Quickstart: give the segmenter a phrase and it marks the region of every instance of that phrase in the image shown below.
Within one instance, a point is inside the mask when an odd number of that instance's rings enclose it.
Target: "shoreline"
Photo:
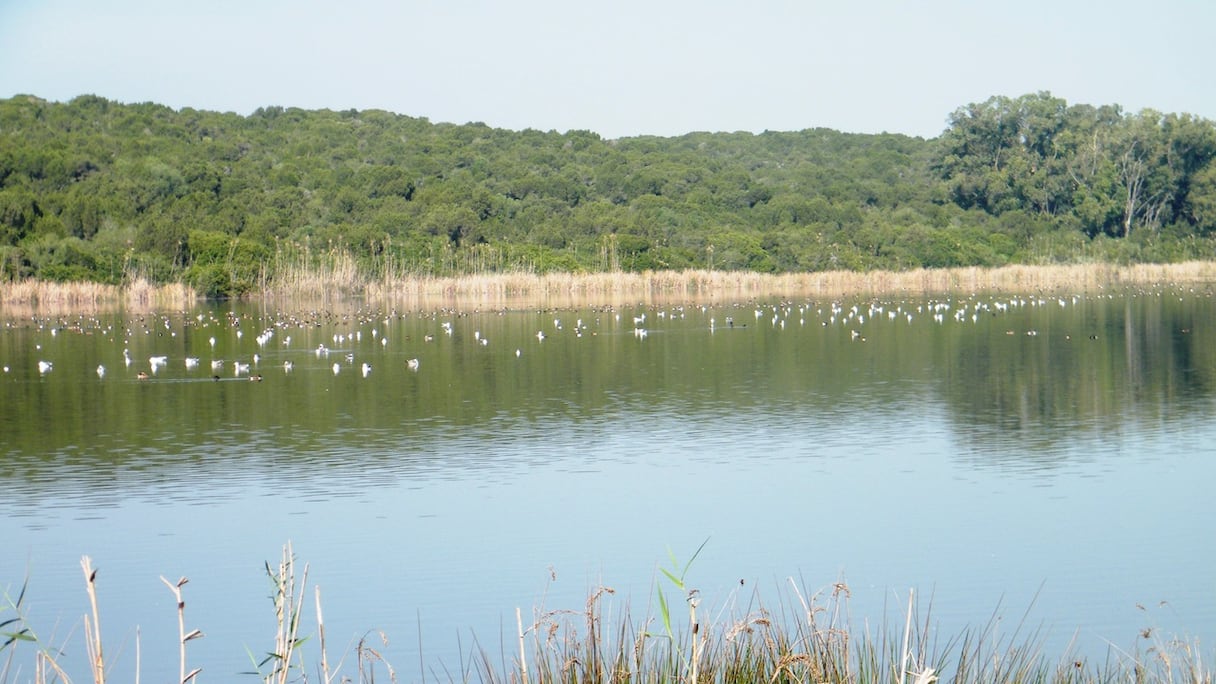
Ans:
[[[542,274],[520,273],[484,274],[454,277],[411,276],[370,279],[327,273],[294,274],[284,282],[265,286],[246,301],[301,301],[333,304],[357,302],[405,306],[409,308],[571,308],[583,306],[610,306],[627,303],[662,304],[690,301],[743,301],[759,297],[804,298],[832,298],[852,296],[926,296],[984,292],[1080,294],[1122,287],[1177,285],[1210,285],[1216,283],[1216,260],[1163,264],[1115,265],[1111,264],[981,267],[856,272],[845,271],[769,274],[750,272],[705,270]],[[139,311],[188,309],[205,300],[192,288],[179,282],[158,286],[139,278],[124,286],[82,282],[62,283],[27,280],[0,284],[0,315],[105,311],[122,308]]]

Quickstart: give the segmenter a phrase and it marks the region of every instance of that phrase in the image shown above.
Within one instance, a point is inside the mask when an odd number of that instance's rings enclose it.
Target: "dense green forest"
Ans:
[[[950,114],[944,134],[935,139],[811,129],[795,132],[709,133],[607,140],[591,132],[508,131],[476,123],[454,125],[380,111],[314,111],[266,106],[247,116],[145,104],[121,104],[91,95],[56,104],[27,94],[0,101],[0,279],[92,280],[115,284],[137,275],[155,282],[184,281],[211,295],[237,295],[272,279],[284,265],[318,264],[338,253],[353,255],[369,275],[451,274],[524,270],[536,272],[703,268],[778,271],[934,267],[1087,261],[1158,262],[1211,257],[1216,239],[1216,125],[1195,116],[1068,103],[1046,92],[969,104]]]

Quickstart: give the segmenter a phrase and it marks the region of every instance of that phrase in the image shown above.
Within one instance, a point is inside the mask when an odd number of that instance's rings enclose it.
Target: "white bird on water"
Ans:
[[[340,364],[336,363],[335,362],[332,366],[332,371],[334,375],[338,375],[340,372]]]
[[[49,372],[53,369],[53,364],[50,362],[41,359],[38,363],[39,374],[45,374]]]
[[[99,378],[103,378],[105,374],[106,370],[104,365],[97,365],[96,372]]]
[[[407,361],[407,367],[411,370],[415,371],[419,369],[420,363],[418,358],[412,358]]]
[[[369,375],[372,369],[371,364],[364,362],[361,366],[361,375],[365,378]]]

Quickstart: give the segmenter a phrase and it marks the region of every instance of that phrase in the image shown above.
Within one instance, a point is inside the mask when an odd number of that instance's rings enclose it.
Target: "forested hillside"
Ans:
[[[475,123],[454,126],[381,111],[309,111],[268,106],[248,116],[142,104],[121,104],[90,95],[59,104],[24,95],[0,101],[0,281],[24,278],[118,282],[136,275],[155,281],[183,280],[214,296],[248,292],[285,265],[316,264],[339,253],[352,254],[368,273],[447,275],[466,272],[697,268],[775,271],[927,267],[1092,260],[1165,261],[1212,257],[1216,214],[1216,126],[1186,114],[1125,113],[1117,106],[1072,105],[1042,92],[1015,98],[998,97],[955,110],[941,138],[851,134],[822,129],[761,133],[695,133],[673,138],[643,137],[606,140],[591,132],[506,131]]]

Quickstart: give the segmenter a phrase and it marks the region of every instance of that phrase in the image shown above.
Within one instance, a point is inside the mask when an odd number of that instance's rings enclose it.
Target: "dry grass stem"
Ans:
[[[162,575],[161,581],[173,592],[176,601],[179,632],[179,684],[185,684],[194,679],[203,669],[198,667],[186,674],[186,645],[188,641],[202,637],[203,633],[198,628],[188,633],[185,631],[184,612],[185,604],[182,594],[181,587],[189,581],[184,575],[175,583],[170,582]]]
[[[329,684],[332,680],[329,668],[327,654],[320,588],[318,586],[314,588],[316,613],[317,617],[317,626],[320,654],[320,664],[322,676],[322,680],[325,684]]]
[[[525,633],[522,624],[522,614],[521,610],[517,605],[516,609],[517,625],[519,644],[519,664],[522,684],[528,684],[528,675],[525,642]]]
[[[86,648],[94,684],[105,684],[105,673],[99,617],[99,610],[95,583],[97,571],[93,568],[90,556],[83,556],[81,562],[91,609],[92,621],[87,614],[85,620],[85,632]]]

